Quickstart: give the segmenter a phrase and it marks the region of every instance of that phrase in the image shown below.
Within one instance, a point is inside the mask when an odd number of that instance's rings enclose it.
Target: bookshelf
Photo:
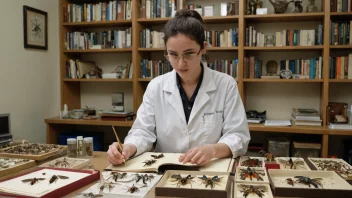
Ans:
[[[326,125],[326,107],[330,99],[330,87],[336,84],[352,83],[352,80],[329,79],[329,57],[332,52],[342,50],[352,50],[352,45],[330,45],[330,20],[348,19],[352,19],[352,12],[336,13],[338,12],[330,12],[330,1],[321,1],[321,12],[311,13],[297,13],[257,15],[245,15],[246,1],[239,0],[239,15],[233,16],[224,16],[204,17],[204,21],[206,28],[213,25],[229,24],[239,29],[238,36],[238,46],[234,47],[213,47],[206,50],[210,53],[230,53],[239,61],[237,81],[240,94],[244,104],[247,108],[251,104],[250,97],[248,97],[254,86],[266,84],[274,84],[278,86],[293,86],[301,84],[312,86],[319,95],[319,101],[318,108],[321,115],[323,126],[317,127],[301,127],[297,126],[287,127],[265,127],[262,125],[256,125],[250,124],[249,128],[251,132],[260,133],[289,133],[310,134],[321,135],[322,147],[321,157],[328,157],[329,135],[352,135],[352,131],[336,130],[330,130]],[[153,59],[155,57],[162,57],[164,50],[163,48],[142,48],[139,46],[140,36],[140,31],[148,27],[157,27],[158,31],[171,18],[149,18],[151,19],[140,18],[140,4],[143,0],[132,0],[132,15],[131,20],[124,20],[93,22],[77,22],[71,23],[63,21],[63,7],[70,3],[83,3],[83,0],[60,0],[60,76],[61,110],[64,104],[68,104],[69,109],[81,108],[81,85],[85,83],[108,83],[107,86],[117,83],[125,83],[132,84],[133,111],[136,112],[139,106],[142,102],[144,92],[151,78],[141,78],[140,74],[141,70],[140,64],[142,59]],[[307,80],[305,79],[247,79],[243,76],[244,58],[252,54],[264,53],[298,53],[303,54],[307,52],[318,54],[323,57],[323,75],[322,79]],[[272,23],[292,23],[296,24],[307,21],[320,22],[323,26],[323,45],[317,46],[296,46],[274,47],[253,47],[245,46],[245,29],[250,24],[255,24],[264,25]],[[65,79],[65,64],[67,59],[85,56],[89,56],[93,54],[112,54],[115,56],[125,56],[127,53],[131,58],[133,66],[133,74],[132,79]],[[117,27],[132,27],[132,47],[125,49],[64,50],[64,36],[66,32],[79,29],[92,28],[114,28]],[[84,125],[107,126],[112,125],[122,127],[131,127],[134,122],[118,122],[99,120],[60,120],[58,117],[46,119],[47,127],[47,143],[56,143],[58,134],[68,128],[73,128],[77,125]],[[195,2],[193,1],[180,0],[178,8],[187,6],[187,2]],[[100,2],[97,0],[92,0],[88,2]],[[270,4],[264,7],[272,7]]]

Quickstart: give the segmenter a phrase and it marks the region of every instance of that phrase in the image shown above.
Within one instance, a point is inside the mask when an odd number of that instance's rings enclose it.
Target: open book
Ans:
[[[231,172],[233,167],[234,160],[233,158],[213,159],[207,164],[203,166],[198,165],[189,163],[183,165],[182,162],[177,161],[182,154],[183,153],[164,153],[146,152],[139,156],[133,158],[127,161],[125,165],[122,164],[117,166],[111,165],[107,168],[112,170],[124,172],[161,172],[164,170],[176,169],[177,170],[193,170],[208,171],[227,172]],[[151,156],[158,156],[162,153],[164,157],[157,159],[155,159]],[[155,162],[149,165],[145,163],[149,160],[155,160]]]

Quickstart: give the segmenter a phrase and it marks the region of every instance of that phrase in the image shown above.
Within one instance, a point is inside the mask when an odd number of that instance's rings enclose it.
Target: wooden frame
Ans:
[[[41,49],[47,50],[48,46],[48,19],[47,12],[42,11],[28,6],[23,6],[23,17],[24,39],[24,48],[28,48]]]

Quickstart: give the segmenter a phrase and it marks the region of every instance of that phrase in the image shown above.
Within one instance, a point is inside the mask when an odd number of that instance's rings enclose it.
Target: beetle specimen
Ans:
[[[195,182],[191,179],[195,178],[190,175],[185,176],[187,177],[183,177],[180,175],[173,175],[170,177],[176,179],[173,181],[178,183],[176,183],[176,187],[178,187],[178,189],[181,185],[184,186],[188,184],[190,184],[192,189],[192,186],[191,182]]]
[[[155,159],[159,159],[164,157],[163,152],[162,154],[156,155],[151,155],[151,157],[153,157]]]
[[[29,179],[26,179],[21,181],[25,183],[30,182],[30,185],[34,185],[34,184],[39,182],[41,180],[45,180],[45,178],[33,178]]]
[[[247,169],[240,169],[241,173],[240,172],[240,177],[243,181],[244,180],[247,178],[251,178],[249,179],[252,180],[252,178],[256,178],[258,182],[259,181],[263,181],[263,179],[260,175],[264,176],[265,174],[262,170],[258,170],[252,169],[248,167]]]
[[[111,189],[115,187],[112,183],[113,182],[104,182],[104,181],[100,184],[99,188],[101,193],[105,188],[109,188],[108,189],[110,193]]]
[[[259,151],[259,153],[261,153],[265,158],[266,156],[267,161],[274,161],[275,158],[280,156],[278,155],[274,155],[274,154],[270,152],[266,152],[263,150]]]
[[[241,187],[240,192],[244,194],[242,195],[246,198],[250,194],[256,194],[259,196],[257,197],[263,198],[264,195],[263,192],[266,192],[266,187],[264,186],[260,186],[246,185],[240,184],[242,185],[238,185]]]
[[[318,186],[321,186],[323,189],[323,186],[321,182],[319,182],[323,179],[321,178],[314,178],[312,179],[308,177],[302,176],[297,176],[293,177],[298,179],[294,182],[301,183],[302,183],[309,186],[309,188],[311,184],[312,185],[316,188],[318,188]]]
[[[133,183],[133,186],[129,187],[127,185],[128,190],[126,191],[131,193],[131,194],[139,191],[140,188],[146,187],[146,185],[144,185],[138,188],[139,187],[136,187]]]
[[[287,178],[285,181],[287,182],[287,184],[294,186],[294,182],[291,178]]]
[[[118,179],[122,179],[128,174],[126,173],[122,173],[122,174],[118,172],[111,172],[110,174],[111,176],[106,180],[109,180],[112,176],[113,181],[114,179],[116,183]]]
[[[262,161],[258,159],[255,159],[248,157],[248,159],[241,162],[241,166],[252,167],[262,167]]]
[[[99,194],[87,193],[89,194],[85,194],[82,196],[86,197],[93,198],[99,197],[103,197],[103,195]]]
[[[155,163],[157,161],[155,160],[148,160],[142,163],[146,164],[142,167],[146,166],[149,166]]]
[[[280,159],[278,160],[280,164],[283,164],[286,169],[287,165],[290,169],[297,169],[299,167],[304,168],[304,161],[300,159],[297,159],[293,161],[292,158],[287,159],[289,160]]]
[[[211,177],[207,177],[204,175],[201,177],[197,177],[202,180],[203,184],[205,184],[205,188],[207,188],[207,185],[208,187],[209,185],[212,190],[215,185],[220,185],[218,184],[220,181],[221,177],[215,176]]]
[[[49,183],[50,184],[57,181],[59,179],[69,179],[69,177],[65,176],[58,175],[54,175],[50,178]]]

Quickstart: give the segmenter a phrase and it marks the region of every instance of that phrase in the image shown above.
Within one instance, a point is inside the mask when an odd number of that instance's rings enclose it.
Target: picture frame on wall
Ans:
[[[48,21],[47,12],[43,11],[27,6],[23,6],[23,12],[24,34],[24,48],[30,48],[47,50],[48,46]]]

